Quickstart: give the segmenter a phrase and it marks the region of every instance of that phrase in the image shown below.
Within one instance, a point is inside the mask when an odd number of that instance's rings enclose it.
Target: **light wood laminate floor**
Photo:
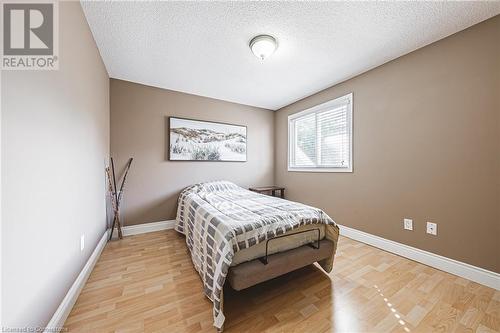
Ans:
[[[333,270],[329,275],[313,264],[312,265],[240,292],[225,290],[226,332],[498,332],[500,328],[500,292],[467,280],[429,267],[341,236]],[[122,240],[108,243],[67,320],[65,326],[70,332],[215,332],[212,323],[212,307],[210,301],[203,296],[201,280],[193,267],[183,237],[171,230],[127,237]]]

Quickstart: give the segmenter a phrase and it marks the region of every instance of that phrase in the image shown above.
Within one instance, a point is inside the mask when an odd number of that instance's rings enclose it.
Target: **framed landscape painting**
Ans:
[[[195,120],[173,117],[169,117],[169,160],[174,161],[234,161],[245,162],[247,159],[247,126],[234,125],[216,122]]]

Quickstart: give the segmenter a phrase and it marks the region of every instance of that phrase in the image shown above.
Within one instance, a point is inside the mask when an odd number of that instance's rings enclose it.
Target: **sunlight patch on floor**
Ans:
[[[398,323],[403,326],[403,328],[406,332],[410,332],[411,330],[406,326],[406,322],[405,321],[401,319],[401,315],[397,313],[397,311],[389,301],[387,297],[384,297],[384,295],[381,290],[377,285],[372,286],[378,291],[380,296],[384,298],[383,299],[386,304],[394,314],[394,316],[396,319],[397,320],[399,319]]]

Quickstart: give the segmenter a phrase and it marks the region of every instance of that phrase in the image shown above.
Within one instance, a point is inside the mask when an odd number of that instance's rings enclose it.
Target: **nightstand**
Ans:
[[[280,192],[279,197],[284,198],[285,196],[285,189],[284,187],[274,186],[265,186],[261,187],[250,187],[249,190],[252,191],[263,194],[269,194],[275,197],[277,197],[277,192]]]

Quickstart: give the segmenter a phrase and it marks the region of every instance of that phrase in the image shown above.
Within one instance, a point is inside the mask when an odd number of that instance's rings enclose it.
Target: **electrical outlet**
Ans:
[[[81,235],[80,242],[80,250],[83,251],[85,246],[85,235]]]
[[[427,222],[427,231],[426,231],[428,234],[437,235],[437,223]]]
[[[407,230],[413,230],[413,221],[414,220],[405,218],[404,221],[404,229]]]

